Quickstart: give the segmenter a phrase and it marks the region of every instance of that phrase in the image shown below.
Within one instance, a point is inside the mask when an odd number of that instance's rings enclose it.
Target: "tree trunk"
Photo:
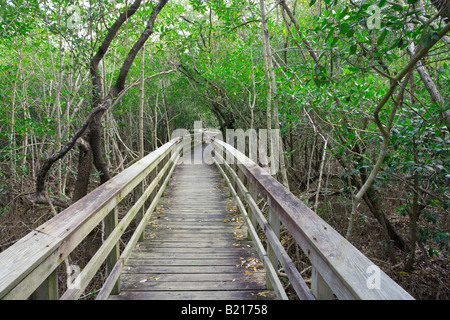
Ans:
[[[84,144],[79,146],[78,165],[77,171],[78,173],[73,195],[72,196],[72,203],[77,201],[86,195],[88,189],[89,181],[91,170],[91,158],[92,156],[90,147],[86,141],[82,140]]]
[[[445,102],[443,97],[440,93],[436,85],[432,79],[427,68],[421,59],[419,60],[416,65],[417,72],[419,73],[420,77],[426,88],[434,104],[438,105],[441,120],[442,124],[446,125],[450,132],[450,110],[445,110]],[[417,49],[415,44],[413,41],[409,41],[408,47],[408,52],[411,58],[413,58],[415,54]],[[407,23],[406,27],[408,31],[415,31],[415,25],[411,23]],[[432,1],[433,5],[435,5],[438,9],[444,7],[443,3],[438,4],[439,1]],[[449,4],[446,5],[450,8]]]
[[[125,82],[131,66],[136,56],[149,37],[153,32],[154,23],[159,13],[169,0],[160,0],[158,4],[154,7],[146,26],[140,37],[133,46],[127,55],[115,84],[105,98],[102,99],[102,84],[98,69],[99,63],[103,58],[121,26],[125,21],[139,9],[142,0],[136,0],[131,6],[127,7],[115,22],[112,27],[108,29],[108,33],[97,52],[91,61],[91,72],[93,88],[92,90],[93,102],[93,107],[80,129],[74,135],[66,145],[60,150],[47,158],[41,168],[36,180],[36,202],[46,202],[44,191],[45,191],[45,180],[52,165],[63,157],[73,148],[80,137],[89,142],[91,149],[93,161],[96,168],[100,173],[101,184],[105,182],[111,177],[103,157],[101,138],[101,120],[104,114],[111,105],[114,98],[118,97],[125,87]],[[79,173],[76,185],[85,188],[86,170]],[[79,153],[82,158],[78,160],[83,164],[87,155]],[[76,190],[74,194],[79,195],[85,193],[87,190]]]
[[[138,148],[141,159],[144,155],[144,124],[143,120],[144,114],[143,108],[144,110],[145,90],[144,82],[145,70],[145,44],[142,49],[141,62],[140,69],[141,67],[141,74],[140,93],[139,114],[139,124],[138,128],[139,134],[139,148]]]
[[[270,85],[270,90],[268,90],[268,96],[271,91],[273,105],[272,112],[272,116],[274,127],[277,132],[276,136],[274,138],[276,139],[275,143],[270,143],[276,146],[275,152],[278,152],[282,183],[289,191],[289,185],[284,158],[283,143],[281,136],[279,119],[278,112],[278,94],[275,74],[272,59],[272,53],[270,45],[269,33],[267,25],[265,10],[264,1],[260,0],[261,19],[263,34],[263,48],[265,64],[269,78],[267,80]],[[274,155],[274,150],[271,149],[272,159]],[[268,130],[271,128],[268,120]],[[270,114],[270,110],[268,109],[268,115]],[[268,102],[268,107],[269,109],[269,100]]]

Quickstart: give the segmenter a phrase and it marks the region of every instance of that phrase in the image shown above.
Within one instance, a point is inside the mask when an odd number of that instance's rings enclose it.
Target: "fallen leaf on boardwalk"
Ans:
[[[242,246],[240,244],[240,243],[236,244],[233,244],[233,246],[238,247]]]
[[[160,227],[161,225],[156,221],[158,220],[155,220],[151,221],[152,226],[155,227]]]
[[[247,270],[244,272],[247,274],[251,274],[251,271]]]
[[[269,295],[269,293],[270,292],[266,291],[264,292],[257,293],[258,296],[261,296],[266,297],[268,293]]]
[[[225,223],[229,222],[225,219],[225,220],[222,221]]]
[[[241,225],[239,225],[234,229],[240,229],[241,227]]]
[[[140,246],[140,244],[136,244],[135,248],[139,248]]]
[[[154,278],[155,279],[153,280],[158,280],[161,278],[155,278],[157,276],[151,276],[153,277],[145,278],[143,279],[138,282],[143,283]]]
[[[258,268],[259,269],[263,268],[263,265],[261,261],[255,258],[251,258],[246,261],[245,262],[245,268],[249,269],[253,269],[256,273]]]

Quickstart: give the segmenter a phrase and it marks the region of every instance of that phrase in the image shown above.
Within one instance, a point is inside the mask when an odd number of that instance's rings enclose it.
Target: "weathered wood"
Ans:
[[[273,232],[273,237],[277,240],[281,239],[280,238],[280,221],[269,205],[269,218],[268,223]],[[269,241],[267,244],[267,251],[269,259],[275,270],[278,270],[279,262],[274,248]]]
[[[247,189],[249,190],[249,195],[256,203],[257,201],[257,197],[258,197],[256,188],[250,183],[249,184],[248,182],[249,186]],[[250,223],[251,222],[253,226],[256,226],[257,221],[255,215],[254,210],[251,208],[250,207],[248,212],[249,214]]]
[[[176,166],[176,163],[179,158],[179,153],[177,152],[172,155],[171,160],[167,162],[163,169],[158,174],[148,188],[145,193],[150,192],[154,189],[167,170],[170,165],[171,167],[167,175],[158,192],[157,192],[150,205],[147,209],[143,217],[131,238],[128,242],[116,264],[104,284],[96,299],[101,300],[107,299],[114,287],[115,282],[120,278],[125,262],[131,253],[134,247],[144,230],[163,192]]]
[[[135,197],[136,199],[140,199],[143,194],[143,190],[145,189],[144,181],[143,181],[135,187]],[[143,218],[145,211],[145,205],[142,205],[140,209],[138,211],[135,218],[136,224],[139,224],[140,222]],[[139,238],[139,241],[142,241],[144,238],[144,234],[142,233]]]
[[[255,227],[252,223],[248,214],[241,200],[238,196],[235,190],[228,177],[215,158],[214,160],[215,164],[230,188],[230,192],[235,199],[245,220],[250,237],[253,241],[260,257],[263,262],[264,268],[267,270],[266,279],[268,279],[272,285],[268,285],[268,289],[273,289],[276,293],[279,298],[283,300],[289,300],[280,281],[277,272],[271,263],[267,254],[259,238]],[[248,194],[241,180],[237,177],[235,172],[231,170],[233,169],[225,162],[223,162],[225,167],[229,173],[231,177],[235,180],[236,184],[243,194]]]
[[[271,226],[265,218],[263,214],[258,207],[254,197],[248,191],[242,182],[234,172],[230,171],[232,178],[235,179],[236,183],[242,194],[246,194],[246,199],[250,209],[253,213],[253,217],[260,225],[265,234],[268,241],[268,246],[275,257],[275,260],[278,265],[277,257],[281,261],[282,265],[290,280],[292,285],[300,299],[307,300],[313,300],[314,298],[300,274],[285,251],[279,239],[279,234],[275,233]],[[276,275],[278,270],[274,265],[273,260],[271,260],[269,254],[265,254],[264,248],[260,248],[259,250],[264,253],[264,259],[267,260],[267,264],[266,269],[271,270]],[[279,276],[273,276],[269,273],[268,279],[270,282],[269,287],[273,287],[276,291],[282,291],[278,277]],[[255,242],[259,243],[259,239],[255,231],[252,237]],[[256,225],[249,220],[248,221],[251,230]],[[232,168],[226,163],[223,164],[229,171]],[[219,157],[218,155],[219,161],[224,159]]]
[[[108,254],[115,247],[116,247],[121,236],[125,230],[138,213],[148,197],[158,185],[164,172],[168,170],[168,169],[176,158],[176,153],[168,164],[166,164],[162,171],[158,174],[145,191],[128,212],[110,233],[108,237],[79,275],[77,280],[80,287],[70,289],[60,298],[64,300],[71,299],[77,299],[82,293]],[[114,259],[109,267],[109,275],[111,275],[120,258],[119,257],[119,253],[115,253]],[[118,292],[120,288],[120,275],[111,287],[111,290]],[[139,237],[143,234],[142,230],[134,237]],[[142,218],[145,219],[145,214]]]
[[[339,299],[413,299],[410,295],[378,268],[381,284],[379,289],[371,289],[367,286],[367,282],[372,273],[368,271],[374,264],[329,225],[277,181],[251,160],[234,148],[219,140],[214,140],[214,146],[225,150],[236,158],[238,164],[252,184],[256,187],[260,195],[268,201],[280,220],[310,259],[312,263],[327,284]]]
[[[31,300],[57,300],[59,296],[58,291],[58,274],[57,270],[56,270],[47,277],[47,278],[38,288],[31,296]]]
[[[177,290],[183,289],[183,291],[198,291],[215,289],[215,291],[242,290],[267,290],[263,278],[259,281],[250,280],[246,281],[242,279],[237,278],[236,281],[194,281],[174,282],[158,281],[160,280],[150,281],[134,281],[130,283],[124,283],[122,290],[123,293],[128,290],[139,291],[146,291]]]
[[[139,161],[116,176],[26,236],[0,254],[0,299],[25,299],[33,293],[39,286],[58,266],[70,253],[129,192],[160,162],[162,158],[166,155],[179,143],[180,139],[176,138]]]
[[[268,289],[263,280],[267,272],[274,283],[279,280],[271,261],[279,260],[299,296],[304,292],[308,299],[308,288],[279,241],[279,220],[287,229],[310,259],[313,266],[312,289],[317,298],[364,299],[412,299],[409,295],[379,269],[373,274],[374,264],[261,168],[229,145],[215,140],[214,145],[238,160],[238,173],[228,163],[216,164],[225,181],[219,179],[219,173],[199,160],[203,153],[194,151],[194,164],[176,166],[179,156],[179,139],[174,139],[103,185],[34,231],[0,254],[0,299],[26,299],[35,291],[35,298],[56,298],[57,267],[97,224],[105,219],[105,241],[76,279],[80,288],[69,288],[62,298],[78,298],[103,261],[109,256],[113,259],[109,264],[114,265],[98,298],[107,298],[120,276],[124,275],[123,292],[111,298],[127,299],[189,297],[193,298],[224,299],[231,297],[261,298],[260,292]],[[136,187],[136,202],[121,221],[117,221],[117,204]],[[117,244],[125,228],[138,215],[136,231],[119,257]],[[272,212],[267,221],[256,204],[256,191],[269,203]],[[270,245],[267,252],[262,245],[253,224],[255,220],[260,224]],[[379,288],[374,289],[367,284],[371,276],[379,276]],[[145,191],[139,189],[150,172],[155,175]],[[277,283],[278,297],[287,298]],[[243,173],[251,187],[244,187]],[[170,180],[171,184],[167,192],[163,190]],[[253,242],[246,240],[247,233],[251,235]],[[228,197],[231,192],[234,198],[234,204]],[[142,218],[138,213],[147,207]],[[154,193],[151,203],[144,205]],[[158,202],[161,207],[154,213]],[[273,292],[269,291],[269,298],[273,298]],[[176,167],[174,178],[169,180]],[[261,260],[255,259],[257,251]],[[144,236],[144,241],[136,244]]]
[[[126,261],[122,272],[122,290],[119,296],[111,296],[112,299],[126,299],[129,291],[133,299],[140,299],[138,293],[151,299],[154,291],[156,299],[172,297],[171,291],[177,292],[184,291],[188,297],[190,291],[200,292],[204,291],[217,293],[212,298],[226,298],[229,291],[258,292],[257,290],[267,290],[264,280],[264,272],[252,243],[245,238],[245,231],[235,212],[226,208],[233,208],[223,196],[228,192],[214,167],[202,163],[198,164],[187,164],[181,159],[164,194],[164,199],[160,199],[160,208],[148,223],[144,241],[137,244]],[[249,267],[249,263],[254,263],[254,267]],[[247,294],[248,298],[258,298]]]
[[[113,296],[109,299],[116,300],[257,300],[276,299],[275,293],[264,290],[243,290],[211,291],[180,291],[172,290],[170,291],[128,291],[125,293]]]
[[[114,230],[118,224],[118,207],[117,207],[105,217],[104,222],[104,235],[105,239],[109,237],[114,231]],[[118,241],[114,241],[116,242],[108,255],[106,259],[106,270],[107,274],[110,273],[117,261],[120,255],[120,250]],[[112,291],[113,294],[116,294],[120,292],[120,278],[119,278],[113,288]]]
[[[312,270],[312,274],[311,289],[315,296],[320,300],[333,300],[334,296],[332,291],[315,267],[313,267]]]
[[[194,266],[181,266],[177,265],[161,266],[153,266],[145,265],[133,266],[125,266],[123,270],[123,275],[128,273],[141,274],[147,275],[148,274],[176,274],[180,273],[193,274],[220,274],[229,273],[244,272],[245,274],[245,269],[240,268],[235,265],[217,266],[218,265]],[[257,269],[255,272],[254,269],[252,274],[257,273],[261,273],[265,274],[265,271],[262,269]]]
[[[1,253],[0,254],[0,295],[1,299],[17,299],[21,300],[26,299],[40,286],[42,282],[50,276],[59,264],[60,262],[55,263],[54,259],[58,257],[58,248],[64,240],[62,239],[36,231],[34,231],[21,239],[12,246]],[[44,251],[36,249],[47,248]]]
[[[215,281],[224,282],[234,282],[239,285],[239,280],[246,281],[252,281],[257,280],[261,283],[264,278],[264,273],[260,272],[255,274],[248,274],[237,271],[233,273],[226,273],[218,274],[206,273],[194,274],[190,273],[166,274],[156,273],[152,274],[150,273],[145,275],[139,274],[129,273],[123,275],[123,279],[124,285],[126,282],[129,286],[135,285],[136,282],[140,283],[151,282],[156,282],[160,283],[167,282],[190,282],[194,281],[199,282],[217,282]]]

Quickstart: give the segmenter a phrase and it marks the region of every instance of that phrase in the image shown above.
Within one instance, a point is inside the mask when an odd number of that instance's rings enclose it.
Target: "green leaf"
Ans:
[[[384,6],[387,0],[382,0],[378,3],[378,7],[381,8]]]
[[[349,8],[347,7],[339,14],[338,19],[339,20],[343,19],[348,13],[349,12]]]
[[[341,25],[340,32],[342,34],[347,34],[349,30],[349,26],[348,23],[344,23]]]
[[[385,30],[380,36],[377,40],[377,45],[380,46],[383,42],[387,34],[387,30]]]
[[[316,1],[317,0],[311,0],[309,4],[309,6],[313,6]]]
[[[327,40],[331,37],[333,36],[334,30],[336,28],[332,27],[328,33],[326,39]]]
[[[336,37],[334,38],[333,39],[333,40],[330,45],[330,46],[334,46],[339,40],[339,39],[340,38]]]
[[[432,40],[439,40],[440,38],[438,33],[434,31],[430,31],[430,32],[426,34],[423,41],[425,46],[429,46],[431,44]]]

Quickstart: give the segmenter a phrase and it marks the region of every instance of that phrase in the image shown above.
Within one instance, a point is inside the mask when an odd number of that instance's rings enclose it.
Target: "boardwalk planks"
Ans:
[[[215,141],[214,145],[235,154],[239,165],[217,165],[218,170],[198,159],[191,164],[183,163],[176,165],[180,155],[175,149],[180,140],[174,139],[124,171],[21,239],[15,244],[0,254],[0,299],[27,299],[38,287],[40,295],[36,298],[56,298],[56,268],[85,237],[96,226],[116,207],[118,203],[150,174],[151,180],[146,189],[136,192],[141,195],[120,222],[113,216],[110,234],[78,276],[78,287],[69,288],[61,299],[77,299],[97,270],[116,245],[124,231],[134,218],[137,223],[136,229],[118,258],[118,252],[111,262],[109,275],[96,299],[107,299],[117,281],[121,278],[121,292],[109,299],[247,299],[288,298],[278,284],[271,290],[267,290],[266,279],[276,283],[279,279],[259,238],[253,222],[257,221],[297,293],[303,291],[309,294],[309,289],[304,290],[301,277],[286,255],[270,218],[266,220],[256,203],[258,196],[264,198],[282,223],[308,256],[313,266],[311,290],[317,298],[362,299],[412,299],[410,295],[378,268],[373,263],[260,167],[225,142]],[[151,193],[152,200],[142,217],[136,221],[136,215]],[[368,282],[378,275],[380,287],[374,289]],[[164,190],[170,179],[170,188]],[[246,239],[249,233],[254,241]],[[194,150],[193,155],[203,155]]]
[[[160,202],[160,208],[150,220],[146,232],[144,241],[138,244],[127,261],[122,274],[122,286],[120,295],[110,296],[111,299],[250,299],[275,298],[272,291],[267,290],[264,270],[252,242],[246,239],[246,230],[243,226],[243,222],[237,213],[232,201],[228,199],[229,193],[214,166],[204,164],[179,164],[175,171],[169,186],[166,190],[164,200]]]

